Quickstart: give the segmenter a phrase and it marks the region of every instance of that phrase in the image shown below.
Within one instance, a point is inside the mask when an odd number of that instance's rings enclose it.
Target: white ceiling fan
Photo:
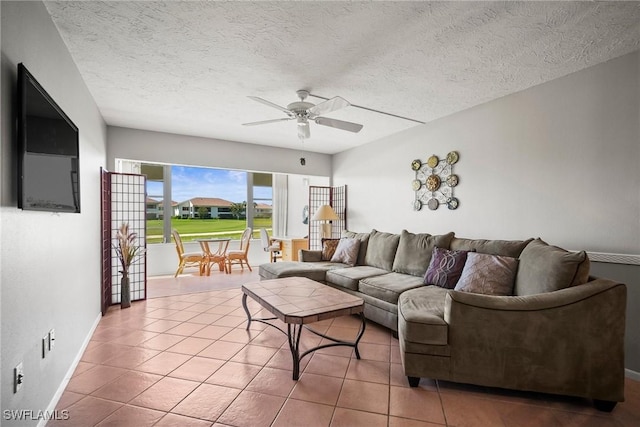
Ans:
[[[351,105],[351,104],[343,98],[338,96],[332,98],[315,105],[304,100],[309,96],[309,92],[305,90],[297,90],[297,94],[300,100],[289,104],[285,108],[264,99],[250,95],[249,98],[266,105],[277,109],[285,113],[289,117],[246,123],[242,124],[248,126],[252,126],[291,120],[297,120],[298,128],[298,138],[305,139],[310,137],[309,119],[313,121],[317,124],[331,127],[356,133],[362,129],[364,125],[321,116]]]

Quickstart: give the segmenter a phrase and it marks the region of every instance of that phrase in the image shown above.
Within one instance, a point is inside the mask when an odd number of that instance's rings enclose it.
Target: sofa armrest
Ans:
[[[448,325],[449,344],[452,348],[452,381],[473,382],[491,386],[548,392],[611,401],[624,401],[624,344],[626,297],[626,286],[606,279],[596,279],[581,285],[548,293],[524,296],[491,296],[452,291],[446,295],[444,318]]]
[[[486,295],[467,292],[454,291],[454,290],[448,292],[447,301],[445,308],[445,319],[448,323],[447,316],[448,316],[447,309],[454,303],[466,305],[472,307],[490,310],[531,311],[550,309],[576,303],[606,291],[617,286],[624,286],[624,285],[605,279],[596,279],[586,284],[546,293],[523,296],[500,296]]]
[[[318,262],[322,261],[322,251],[320,250],[307,250],[301,249],[299,252],[299,261],[304,262]]]

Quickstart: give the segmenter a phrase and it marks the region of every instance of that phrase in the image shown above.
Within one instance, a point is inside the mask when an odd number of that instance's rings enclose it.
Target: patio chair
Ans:
[[[265,228],[261,228],[260,231],[262,245],[264,252],[269,252],[270,256],[270,262],[276,262],[277,258],[282,258],[281,251],[281,242],[277,240],[270,239],[268,232]]]
[[[239,264],[243,270],[245,262],[250,271],[252,270],[247,258],[248,250],[250,245],[250,241],[252,234],[252,228],[248,227],[243,232],[240,243],[240,250],[231,250],[227,251],[227,270],[230,274],[231,270],[233,264]]]
[[[183,243],[180,235],[177,230],[173,229],[172,231],[172,235],[174,239],[179,260],[179,265],[174,277],[176,277],[183,272],[184,268],[189,267],[198,267],[200,276],[204,273],[204,269],[206,265],[204,261],[203,253],[185,253]]]

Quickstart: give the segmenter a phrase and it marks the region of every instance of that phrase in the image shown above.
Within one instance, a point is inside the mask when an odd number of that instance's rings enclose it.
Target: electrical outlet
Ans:
[[[42,358],[46,358],[46,356],[49,351],[49,334],[46,334],[42,339]]]
[[[49,338],[49,351],[51,351],[54,349],[55,345],[55,329],[51,329],[48,334]]]
[[[16,393],[21,390],[22,387],[24,382],[24,378],[23,365],[21,361],[14,369],[14,393]]]

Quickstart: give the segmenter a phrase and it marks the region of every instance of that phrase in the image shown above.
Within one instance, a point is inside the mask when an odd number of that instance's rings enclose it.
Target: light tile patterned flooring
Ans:
[[[640,382],[626,381],[626,402],[620,404],[609,414],[596,411],[587,400],[493,389],[423,379],[418,388],[409,388],[402,371],[398,343],[385,328],[370,322],[360,344],[362,360],[357,360],[349,348],[335,347],[321,350],[303,359],[301,379],[292,381],[291,358],[284,334],[253,321],[250,331],[245,331],[246,317],[241,305],[239,282],[257,280],[257,273],[235,272],[231,275],[217,274],[205,279],[187,274],[177,278],[150,278],[149,295],[170,295],[133,303],[128,310],[113,306],[97,328],[57,407],[69,410],[69,420],[49,422],[48,426],[231,426],[348,426],[386,427],[469,426],[640,426]],[[315,324],[318,330],[337,337],[355,337],[359,323],[357,318],[343,317]],[[318,344],[320,337],[303,333],[303,346]],[[262,310],[253,302],[249,307],[254,313]],[[198,292],[172,296],[176,287],[182,292]]]

